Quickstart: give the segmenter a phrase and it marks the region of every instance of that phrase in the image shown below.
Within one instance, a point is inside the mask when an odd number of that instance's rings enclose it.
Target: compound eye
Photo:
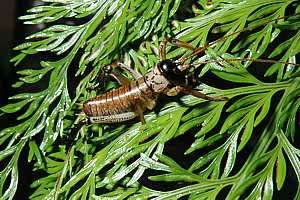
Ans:
[[[171,69],[169,69],[169,65],[166,63],[165,62],[162,66],[163,71],[167,72]]]
[[[161,72],[166,73],[164,74],[172,73],[173,69],[173,64],[171,60],[163,60],[165,61],[161,61],[158,66],[160,68]]]

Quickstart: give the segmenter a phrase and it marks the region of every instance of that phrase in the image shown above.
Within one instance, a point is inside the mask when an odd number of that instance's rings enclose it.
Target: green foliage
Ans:
[[[24,152],[34,167],[32,171],[40,174],[31,184],[32,191],[30,199],[176,199],[183,197],[190,199],[220,199],[220,193],[225,193],[226,199],[272,199],[275,191],[283,189],[287,183],[288,170],[295,174],[298,182],[297,188],[293,195],[295,200],[300,198],[300,150],[296,148],[297,130],[297,117],[300,105],[300,65],[284,64],[282,62],[295,63],[300,50],[299,18],[300,2],[295,0],[268,0],[264,1],[250,0],[242,1],[234,0],[227,3],[217,0],[208,2],[201,0],[191,7],[186,1],[174,0],[151,0],[147,1],[125,0],[44,0],[45,4],[28,10],[28,14],[19,18],[26,24],[36,24],[45,23],[48,27],[27,37],[25,43],[14,48],[20,53],[11,60],[17,65],[24,59],[38,53],[46,52],[56,55],[56,60],[42,60],[38,69],[19,69],[20,79],[13,87],[27,86],[48,80],[48,87],[39,91],[18,94],[10,98],[12,103],[0,108],[3,113],[19,113],[17,124],[0,131],[1,161],[5,166],[1,169],[0,184],[1,199],[12,199],[18,187],[20,165],[20,154],[28,146],[29,152]],[[196,68],[202,63],[208,63],[202,68],[201,77],[207,74],[221,80],[229,89],[217,89],[203,83],[197,87],[211,96],[225,96],[229,98],[228,102],[210,102],[190,96],[185,96],[170,103],[162,103],[159,113],[149,112],[146,116],[146,126],[140,123],[130,124],[96,125],[84,126],[78,130],[74,124],[81,118],[76,116],[80,111],[75,103],[81,103],[96,94],[88,89],[97,87],[97,77],[101,68],[117,59],[132,66],[135,70],[145,73],[158,63],[158,45],[166,35],[172,35],[197,47],[207,44],[213,38],[221,38],[212,43],[203,56],[197,56],[191,61]],[[193,142],[185,151],[184,156],[192,162],[187,166],[182,166],[177,158],[167,154],[166,148],[175,138],[193,136]],[[175,48],[169,45],[167,58],[183,57],[191,53],[182,48]],[[274,59],[281,61],[273,64],[251,62],[260,57]],[[70,92],[70,79],[80,79],[73,87],[75,92]],[[74,25],[60,24],[58,20],[71,20]],[[245,58],[246,62],[229,62],[233,58]],[[152,184],[141,181],[141,177],[147,177]],[[76,71],[76,74],[67,75],[69,71]],[[159,182],[160,187],[151,188]],[[266,77],[260,76],[262,70]],[[57,23],[51,26],[48,22]]]

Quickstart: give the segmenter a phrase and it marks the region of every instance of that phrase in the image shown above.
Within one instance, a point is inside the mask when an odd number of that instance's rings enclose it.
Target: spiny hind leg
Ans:
[[[214,97],[208,96],[205,94],[197,90],[183,87],[181,86],[176,86],[176,90],[180,93],[186,94],[188,95],[192,95],[196,97],[211,101],[225,101],[230,100],[226,97],[222,96],[216,96]]]

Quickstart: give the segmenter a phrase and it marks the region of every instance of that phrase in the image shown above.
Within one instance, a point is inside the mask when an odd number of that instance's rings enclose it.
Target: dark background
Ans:
[[[23,26],[21,22],[16,17],[24,14],[26,9],[30,7],[34,2],[30,0],[22,1],[6,0],[1,2],[0,11],[0,106],[6,105],[8,101],[8,97],[14,95],[17,91],[10,86],[17,81],[17,77],[16,72],[18,68],[22,67],[24,63],[15,68],[9,61],[16,53],[12,50],[15,45],[21,44],[24,38],[33,27],[28,27]],[[29,152],[26,150],[22,152],[19,162],[19,181],[18,186],[17,193],[14,199],[28,199],[28,195],[30,194],[30,184],[29,184],[32,180],[31,164],[27,162],[27,158],[25,155]],[[7,115],[0,118],[0,130],[9,126],[10,125],[15,124],[15,115]],[[2,171],[4,163],[0,163],[1,169]],[[30,66],[31,61],[25,63]]]
[[[13,70],[11,64],[8,62],[11,57],[11,51],[12,47],[16,44],[14,39],[17,37],[16,32],[16,18],[17,12],[19,12],[16,8],[16,2],[11,0],[6,0],[3,2],[1,2],[0,11],[0,104],[2,105],[7,102],[8,95],[13,91],[9,89],[12,82],[13,77]],[[1,122],[1,126],[2,124],[4,122]]]
[[[23,26],[22,21],[18,20],[18,16],[23,16],[26,12],[26,10],[34,6],[38,2],[35,0],[18,1],[8,0],[3,1],[5,2],[1,2],[0,11],[0,105],[5,105],[9,96],[11,96],[18,91],[10,86],[15,83],[17,79],[16,71],[24,66],[33,66],[33,63],[37,63],[39,60],[31,59],[26,59],[18,66],[16,67],[8,61],[15,56],[17,52],[13,51],[12,49],[19,44],[23,43],[25,37],[41,28],[40,25]],[[2,125],[4,121],[0,121],[0,125]]]

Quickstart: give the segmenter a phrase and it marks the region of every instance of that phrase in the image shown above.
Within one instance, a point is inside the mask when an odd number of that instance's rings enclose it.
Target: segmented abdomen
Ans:
[[[142,99],[144,95],[148,95],[152,93],[150,88],[148,87],[143,78],[133,81],[128,84],[98,96],[96,98],[88,100],[83,106],[83,111],[89,118],[92,123],[112,123],[126,121],[134,118],[138,115],[134,111],[134,106]]]

